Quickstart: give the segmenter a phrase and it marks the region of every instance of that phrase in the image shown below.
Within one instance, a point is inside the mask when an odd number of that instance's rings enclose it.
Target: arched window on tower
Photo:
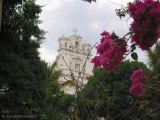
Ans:
[[[87,52],[89,52],[89,48],[88,47]]]
[[[72,46],[68,47],[72,50],[73,50],[73,47]]]
[[[77,64],[76,62],[75,67],[75,71],[80,72],[80,64]]]
[[[65,48],[67,48],[67,43],[65,43]]]
[[[79,44],[77,40],[75,43],[75,48],[78,48],[79,46]]]

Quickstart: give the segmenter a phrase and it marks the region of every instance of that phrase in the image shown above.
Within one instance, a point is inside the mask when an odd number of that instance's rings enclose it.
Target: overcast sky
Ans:
[[[63,35],[67,37],[68,37],[74,34],[73,29],[77,30],[79,35],[86,41],[92,45],[99,41],[100,37],[100,33],[105,30],[111,32],[114,30],[119,36],[123,36],[128,31],[129,21],[130,21],[129,17],[127,17],[121,20],[115,15],[115,9],[120,8],[121,8],[121,5],[125,5],[130,1],[134,1],[132,0],[97,0],[97,2],[92,4],[85,2],[81,0],[37,0],[37,3],[44,6],[40,18],[42,21],[40,27],[46,31],[47,31],[46,38],[42,44],[40,49],[39,50],[41,58],[46,61],[50,63],[54,61],[57,55],[58,43],[58,38],[62,36]],[[139,56],[139,60],[142,61],[146,61],[146,56],[139,50],[138,49]]]

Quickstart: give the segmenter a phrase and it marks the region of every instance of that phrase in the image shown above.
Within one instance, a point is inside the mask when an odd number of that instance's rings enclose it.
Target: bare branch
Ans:
[[[150,112],[138,119],[139,120],[143,120],[148,117],[152,114],[157,112],[160,111],[160,108],[159,108],[155,110],[151,112]]]
[[[87,56],[84,63],[82,68],[79,74],[78,79],[80,78],[82,71],[84,74],[84,70],[89,56],[90,56],[91,52],[93,49],[98,43],[98,42],[94,44],[87,55]],[[82,83],[83,83],[84,76],[82,79]],[[82,85],[83,84],[81,84],[81,85]]]

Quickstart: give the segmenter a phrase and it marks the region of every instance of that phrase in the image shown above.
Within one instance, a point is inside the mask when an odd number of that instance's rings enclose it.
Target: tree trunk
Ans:
[[[2,14],[2,0],[0,0],[0,32],[1,30],[1,26]]]

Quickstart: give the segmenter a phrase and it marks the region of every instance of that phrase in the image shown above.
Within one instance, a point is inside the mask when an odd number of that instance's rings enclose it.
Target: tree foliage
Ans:
[[[154,72],[159,72],[160,70],[160,43],[158,43],[154,46],[156,47],[152,50],[148,51],[149,64],[151,68]]]
[[[58,82],[58,80],[61,75],[61,71],[57,70],[56,69],[56,65],[57,65],[55,61],[50,67],[49,65],[48,74],[49,78],[47,84],[47,95],[46,112],[46,118],[44,119],[51,120],[63,120],[70,119],[72,116],[72,109],[74,98],[74,96],[73,95],[69,95],[65,94],[62,90],[61,92],[61,86]]]
[[[8,0],[4,0],[3,5],[2,28],[0,35],[0,78],[0,111],[6,110],[9,111],[9,114],[20,115],[36,115],[33,119],[40,120],[64,120],[69,119],[71,111],[72,102],[74,99],[74,97],[70,95],[66,95],[65,93],[61,91],[60,86],[58,82],[58,79],[61,73],[60,71],[55,70],[56,63],[49,67],[44,61],[40,60],[38,49],[41,43],[44,38],[44,31],[40,29],[38,25],[40,24],[39,15],[41,12],[41,6],[35,4],[35,0],[13,0],[15,1]],[[31,119],[29,118],[23,118],[26,119]]]
[[[147,74],[148,70],[146,67],[143,63],[126,61],[119,65],[117,69],[112,71],[106,71],[103,69],[99,68],[94,71],[94,75],[89,78],[89,82],[88,83],[82,91],[81,93],[79,107],[79,115],[82,120],[84,120],[87,118],[89,120],[95,119],[94,120],[98,119],[98,117],[103,117],[106,119],[113,119],[118,120],[122,119],[125,120],[136,119],[142,116],[146,113],[144,109],[141,109],[137,99],[136,98],[136,97],[131,95],[128,90],[131,84],[130,76],[133,70],[136,69],[140,68],[144,68],[144,69]]]
[[[35,119],[39,120],[43,118],[46,98],[46,82],[48,78],[47,75],[47,66],[44,62],[40,60],[39,54],[37,49],[39,48],[40,42],[43,38],[44,33],[38,26],[39,22],[39,14],[41,11],[41,7],[38,5],[36,5],[34,0],[26,0],[22,2],[21,0],[12,1],[10,0],[3,1],[2,22],[2,26],[0,36],[0,50],[1,48],[0,57],[0,87],[2,91],[0,96],[1,100],[0,106],[1,110],[5,110],[9,111],[9,114],[22,115],[35,115]],[[23,119],[28,119],[27,117]]]

